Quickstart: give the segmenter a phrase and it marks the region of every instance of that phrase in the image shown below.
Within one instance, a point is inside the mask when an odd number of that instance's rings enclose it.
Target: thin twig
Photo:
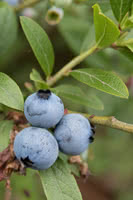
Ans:
[[[112,116],[97,116],[91,117],[92,115],[82,113],[85,117],[89,118],[90,122],[91,122],[95,124],[102,125],[113,128],[124,131],[131,133],[133,133],[133,125],[123,122],[122,122],[118,120],[114,117]],[[98,46],[93,46],[92,48],[76,57],[71,61],[67,64],[59,71],[52,77],[47,81],[47,83],[50,87],[52,86],[59,80],[64,76],[70,72],[75,66],[81,62],[86,58],[93,53],[98,50],[97,47]],[[73,113],[72,111],[68,111],[68,113]]]
[[[131,124],[126,123],[118,120],[113,116],[97,116],[91,117],[92,115],[87,114],[83,113],[79,113],[81,114],[85,116],[85,117],[89,119],[90,122],[94,124],[106,126],[112,128],[113,128],[124,131],[131,133],[133,133],[133,125]],[[68,110],[68,113],[76,113],[76,112]]]
[[[5,200],[11,200],[11,190],[6,188],[5,191],[6,189],[5,194]]]
[[[73,68],[79,64],[86,58],[93,53],[98,50],[97,47],[97,45],[94,46],[88,50],[84,52],[78,56],[73,59],[67,64],[59,71],[52,77],[48,80],[47,79],[47,83],[50,87],[52,86],[59,80],[64,76],[69,74],[69,73]]]
[[[11,192],[10,179],[7,179],[6,182],[5,192],[5,196],[4,199],[7,200],[11,200],[12,192]]]

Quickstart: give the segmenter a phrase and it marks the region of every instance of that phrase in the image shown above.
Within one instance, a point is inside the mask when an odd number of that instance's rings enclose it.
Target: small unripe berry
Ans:
[[[55,6],[51,7],[47,12],[47,13],[45,17],[45,21],[46,19],[47,23],[51,25],[55,25],[59,23],[63,17],[64,16],[64,12],[62,8],[58,8]]]

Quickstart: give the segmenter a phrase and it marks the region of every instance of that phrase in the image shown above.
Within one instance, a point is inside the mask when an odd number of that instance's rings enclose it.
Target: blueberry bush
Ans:
[[[132,146],[133,140],[133,53],[133,0],[19,0],[0,0],[0,97],[0,198],[7,200],[24,200],[28,199],[35,200],[39,199],[56,200],[64,200],[101,199],[93,196],[88,190],[83,191],[84,184],[90,180],[97,182],[100,180],[99,186],[105,183],[109,192],[104,199],[113,200],[132,200],[133,193],[132,190],[132,173],[133,167],[132,156],[133,150]],[[90,145],[93,140],[96,131],[95,142]],[[93,190],[97,193],[95,190],[96,185],[94,184]],[[82,179],[82,184],[78,181]]]

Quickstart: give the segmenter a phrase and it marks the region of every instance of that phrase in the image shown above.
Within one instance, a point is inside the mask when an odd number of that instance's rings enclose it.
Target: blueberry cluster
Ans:
[[[89,145],[93,140],[94,129],[86,118],[79,114],[68,114],[64,115],[64,106],[62,100],[57,96],[49,90],[39,90],[39,91],[29,96],[26,100],[24,106],[24,113],[28,121],[32,126],[24,129],[18,133],[14,141],[14,152],[18,160],[23,163],[25,167],[28,167],[39,170],[46,169],[53,165],[57,158],[59,153],[59,150],[64,153],[70,155],[78,155],[83,152],[87,149]],[[47,129],[54,127],[54,135]]]

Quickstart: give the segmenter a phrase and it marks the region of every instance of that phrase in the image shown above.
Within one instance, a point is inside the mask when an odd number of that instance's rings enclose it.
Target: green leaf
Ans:
[[[53,50],[52,45],[47,35],[43,29],[35,22],[31,19],[27,17],[20,17],[21,24],[24,32],[28,40],[35,55],[42,68],[42,69],[48,77],[50,75],[53,69],[54,59],[54,54]]]
[[[17,34],[17,23],[16,16],[12,8],[10,7],[5,3],[0,3],[0,34],[0,61],[4,60],[3,59],[3,56],[7,56],[6,55],[10,50],[13,46],[16,40]]]
[[[122,54],[131,61],[133,62],[133,54],[129,49],[125,47],[126,48],[118,48],[119,52]]]
[[[133,1],[133,0],[110,0],[110,3],[114,14],[116,18],[120,23],[121,21],[127,12],[131,9],[131,5]]]
[[[129,95],[128,90],[126,86],[123,82],[117,75],[112,72],[106,71],[99,69],[80,69],[70,72],[70,73],[74,78],[82,82],[83,83],[87,84],[89,86],[97,89],[110,94],[121,97],[122,98],[128,98]]]
[[[98,2],[98,3],[104,12],[106,12],[111,9],[111,7],[109,1],[103,0],[100,1],[96,0],[81,0],[82,3],[86,3],[86,5],[91,6],[91,7]]]
[[[24,102],[22,93],[21,93],[20,89],[16,83],[11,78],[5,74],[1,72],[0,73],[0,103],[1,103],[9,107],[14,109],[23,111]]]
[[[80,177],[80,167],[78,165],[74,164],[69,164],[68,162],[68,168],[70,169],[71,173],[78,177]]]
[[[26,172],[26,176],[19,176],[19,182],[17,181],[18,177],[18,175],[17,173],[13,173],[10,180],[11,180],[12,186],[12,196],[14,200],[15,196],[17,195],[17,198],[20,200],[47,200],[44,194],[43,193],[43,188],[41,187],[41,183],[39,179],[38,175],[35,170],[29,169],[27,169]],[[4,200],[4,197],[3,198]]]
[[[99,45],[98,46],[102,48],[107,47],[117,40],[117,39],[120,34],[120,32],[118,28],[114,22],[109,18],[107,17],[102,13],[98,4],[96,4],[93,6],[94,12],[94,19],[95,31],[96,41]]]
[[[37,89],[47,89],[48,87],[47,83],[44,81],[39,73],[39,72],[34,69],[33,69],[31,73],[30,74],[30,78],[33,82],[34,80],[35,85]]]
[[[96,41],[95,43],[95,32],[94,25],[92,25],[84,40],[81,46],[81,50],[80,51],[81,53],[88,50],[90,48],[95,45]]]
[[[128,39],[130,40],[126,40],[120,43],[119,42],[119,46],[121,46],[129,48],[132,53],[133,51],[133,39]]]
[[[61,85],[59,86],[55,88],[54,87],[54,92],[59,96],[64,98],[65,99],[69,100],[74,103],[76,103],[80,105],[83,105],[87,107],[92,108],[96,110],[103,110],[104,107],[102,103],[98,98],[98,97],[91,95],[89,97],[84,94],[84,93],[79,87],[70,85]]]
[[[48,200],[54,200],[52,199],[63,200],[82,200],[82,198],[76,182],[74,178],[69,169],[62,160],[58,159],[54,165],[50,168],[48,170],[44,170],[39,172],[45,193]]]
[[[117,46],[122,47],[128,47],[126,48],[130,49],[131,52],[133,52],[133,30],[131,30],[128,34],[124,34],[122,37],[122,39],[120,38],[116,43]]]
[[[123,30],[128,28],[129,29],[133,28],[133,15],[131,16],[129,16],[129,13],[126,13],[126,14],[123,18],[120,24],[121,29]]]
[[[78,177],[80,177],[80,167],[74,163],[73,164],[68,162],[68,160],[70,156],[67,155],[62,153],[63,152],[59,152],[59,158],[66,164],[64,165],[68,165],[66,166],[70,169],[71,173],[72,173]]]
[[[13,127],[13,121],[5,120],[4,121],[0,121],[0,152],[4,150],[8,145],[9,141],[10,133]]]

